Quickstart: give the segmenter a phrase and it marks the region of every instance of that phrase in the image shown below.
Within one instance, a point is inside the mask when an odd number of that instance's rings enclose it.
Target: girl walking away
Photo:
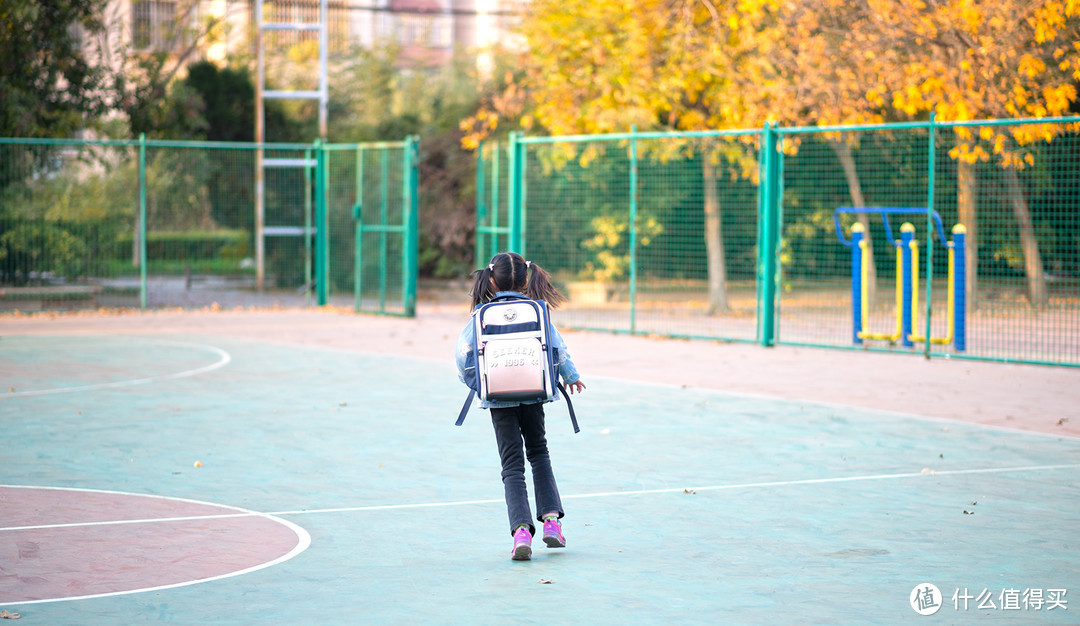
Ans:
[[[511,533],[513,537],[512,560],[530,560],[532,552],[531,543],[536,531],[533,521],[525,478],[525,458],[531,465],[537,520],[543,523],[543,542],[550,548],[566,547],[561,522],[564,513],[550,460],[545,432],[545,420],[542,401],[491,401],[481,399],[481,407],[490,409],[502,466],[502,477]],[[547,302],[549,308],[555,308],[566,299],[551,283],[547,272],[512,251],[495,255],[487,266],[475,272],[475,282],[471,292],[474,312],[482,305],[499,298],[525,298]],[[471,319],[461,333],[456,348],[456,362],[460,380],[467,384],[476,377],[476,329]],[[557,353],[556,376],[562,378],[569,393],[581,392],[585,387],[558,331],[551,325],[549,340]]]

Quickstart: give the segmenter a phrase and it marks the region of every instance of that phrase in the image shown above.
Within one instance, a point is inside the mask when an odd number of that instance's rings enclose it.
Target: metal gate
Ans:
[[[328,227],[318,231],[330,234],[330,241],[317,240],[316,271],[325,266],[324,279],[317,283],[338,292],[352,292],[352,307],[358,312],[408,316],[415,316],[418,266],[418,137],[410,136],[403,141],[370,143],[347,146],[330,144],[321,153],[323,178],[319,183],[325,191],[316,195],[325,199],[325,205],[317,218]],[[330,295],[319,288],[319,304],[331,303]]]

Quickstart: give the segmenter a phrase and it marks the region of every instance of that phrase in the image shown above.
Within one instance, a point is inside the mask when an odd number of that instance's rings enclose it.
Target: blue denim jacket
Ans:
[[[476,338],[473,320],[471,318],[461,332],[456,345],[455,354],[459,380],[467,385],[469,380],[473,380],[475,376],[476,360]],[[580,376],[563,340],[555,325],[551,324],[550,340],[554,349],[558,351],[557,375],[561,377],[565,384],[571,384],[578,381]],[[501,408],[517,406],[523,403],[514,401],[481,401],[480,408]],[[527,297],[520,293],[513,291],[501,291],[496,293],[495,297],[510,295],[522,297]],[[558,399],[559,393],[556,388],[554,399]]]

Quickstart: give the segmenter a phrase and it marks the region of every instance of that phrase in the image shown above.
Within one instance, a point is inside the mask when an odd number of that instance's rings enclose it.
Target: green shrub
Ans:
[[[151,260],[190,260],[227,259],[238,261],[248,255],[250,235],[244,230],[222,229],[210,231],[200,230],[178,231],[152,231],[147,234],[147,257]],[[133,243],[133,234],[125,233],[117,239],[116,253],[118,257],[130,256]]]

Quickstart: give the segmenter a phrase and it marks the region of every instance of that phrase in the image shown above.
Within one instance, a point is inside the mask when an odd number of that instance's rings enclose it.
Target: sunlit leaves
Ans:
[[[523,70],[483,112],[469,121],[472,142],[497,130],[499,118],[521,119],[520,127],[556,134],[624,132],[636,125],[639,129],[696,130],[726,128],[757,128],[769,119],[790,125],[832,125],[918,118],[933,110],[942,121],[1064,115],[1077,97],[1075,84],[1080,78],[1080,0],[1000,0],[943,0],[938,2],[887,0],[691,0],[626,2],[617,0],[535,0],[520,30],[528,47]]]

